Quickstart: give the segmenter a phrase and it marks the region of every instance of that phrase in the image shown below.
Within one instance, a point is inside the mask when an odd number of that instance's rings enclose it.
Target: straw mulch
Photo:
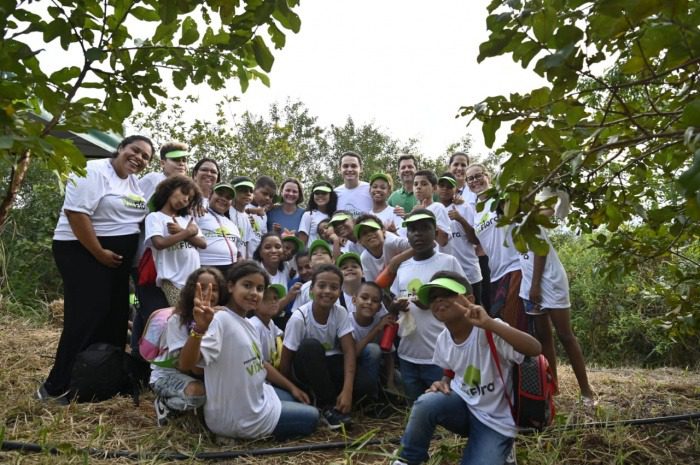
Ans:
[[[156,458],[154,453],[179,451],[189,455],[196,452],[245,450],[296,445],[372,439],[384,441],[381,445],[355,446],[327,451],[236,458],[223,463],[252,464],[361,464],[388,463],[403,428],[407,412],[399,411],[388,420],[373,420],[358,413],[354,415],[355,425],[347,436],[321,428],[312,437],[283,444],[266,441],[238,441],[212,437],[194,416],[183,417],[162,428],[156,427],[151,392],[144,393],[138,407],[127,397],[94,404],[74,404],[64,407],[36,402],[32,395],[50,368],[60,332],[55,326],[37,325],[0,312],[0,322],[5,330],[0,340],[0,435],[6,441],[30,442],[55,447],[68,452],[59,456],[0,451],[0,463],[71,463],[118,464],[135,462],[125,458],[107,459],[80,453],[79,449],[90,448],[111,451],[128,451],[142,453],[139,463],[201,463],[195,460],[179,461]],[[636,463],[643,464],[696,463],[700,454],[700,441],[697,427],[687,422],[657,426],[591,429],[562,432],[550,431],[518,440],[519,463],[555,463],[578,464]],[[601,401],[596,409],[586,410],[578,402],[575,380],[568,366],[562,365],[560,369],[560,394],[557,398],[558,423],[573,423],[666,415],[700,411],[700,373],[675,369],[591,369],[589,375]],[[433,445],[432,463],[456,463],[463,440],[440,429]]]

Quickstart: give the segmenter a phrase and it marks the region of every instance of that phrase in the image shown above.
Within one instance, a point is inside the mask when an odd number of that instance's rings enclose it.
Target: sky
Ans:
[[[412,137],[418,139],[422,154],[432,157],[443,155],[448,145],[459,140],[467,131],[473,135],[473,153],[478,156],[489,152],[483,142],[480,125],[473,123],[467,128],[468,117],[455,118],[460,106],[477,103],[487,96],[523,92],[541,86],[544,82],[532,71],[524,70],[507,56],[477,63],[478,47],[488,36],[485,23],[487,0],[442,0],[431,2],[412,0],[303,0],[296,10],[303,22],[299,34],[287,31],[287,43],[282,50],[273,50],[275,61],[270,76],[270,88],[257,81],[252,82],[247,92],[242,95],[237,81],[231,81],[224,91],[217,93],[205,88],[187,88],[185,93],[199,94],[203,106],[213,105],[221,95],[240,96],[240,102],[232,104],[231,112],[239,114],[247,110],[257,114],[266,114],[271,103],[284,103],[288,99],[302,101],[322,126],[342,125],[350,115],[356,123],[373,123],[393,137],[405,141]],[[501,129],[500,140],[505,138]]]

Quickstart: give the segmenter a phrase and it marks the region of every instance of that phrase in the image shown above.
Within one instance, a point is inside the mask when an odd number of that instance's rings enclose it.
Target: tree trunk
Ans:
[[[16,163],[11,170],[9,186],[0,206],[0,230],[3,228],[8,218],[11,207],[20,188],[24,180],[30,163],[31,155],[31,151],[27,149],[22,152],[22,153]]]

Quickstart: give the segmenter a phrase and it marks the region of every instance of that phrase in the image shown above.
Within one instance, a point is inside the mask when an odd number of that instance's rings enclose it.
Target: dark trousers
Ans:
[[[50,395],[60,395],[68,389],[73,365],[76,355],[93,343],[108,343],[122,348],[126,344],[129,310],[129,274],[131,263],[137,247],[138,234],[97,238],[103,247],[123,256],[122,265],[117,268],[109,268],[101,264],[77,241],[53,241],[52,249],[55,261],[64,283],[64,326],[59,342],[53,367],[45,383],[45,388]]]
[[[342,389],[344,378],[344,354],[326,356],[325,350],[319,341],[314,339],[303,339],[293,359],[294,376],[299,385],[308,392],[309,391],[315,396],[317,407],[324,409],[333,407],[336,403],[336,399]],[[357,370],[353,386],[353,405],[359,399],[376,391],[375,380],[371,379],[363,373]]]
[[[482,275],[481,288],[481,305],[489,312],[491,305],[491,276],[490,272],[488,256],[484,255],[478,257],[480,269]]]

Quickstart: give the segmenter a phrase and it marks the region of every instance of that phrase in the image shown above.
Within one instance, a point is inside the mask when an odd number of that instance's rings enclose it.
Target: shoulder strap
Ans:
[[[221,234],[229,250],[232,263],[236,263],[236,258],[233,253],[233,251],[225,232],[221,221],[218,216],[218,215],[215,211],[210,208],[209,207],[209,211],[216,220],[219,225],[221,232]]]
[[[512,402],[509,394],[508,393],[508,388],[503,377],[499,359],[495,345],[493,337],[493,333],[490,331],[485,331],[486,336],[491,354],[494,361],[501,380],[504,387],[504,394],[507,400],[511,410],[512,414],[514,414],[514,410]]]

